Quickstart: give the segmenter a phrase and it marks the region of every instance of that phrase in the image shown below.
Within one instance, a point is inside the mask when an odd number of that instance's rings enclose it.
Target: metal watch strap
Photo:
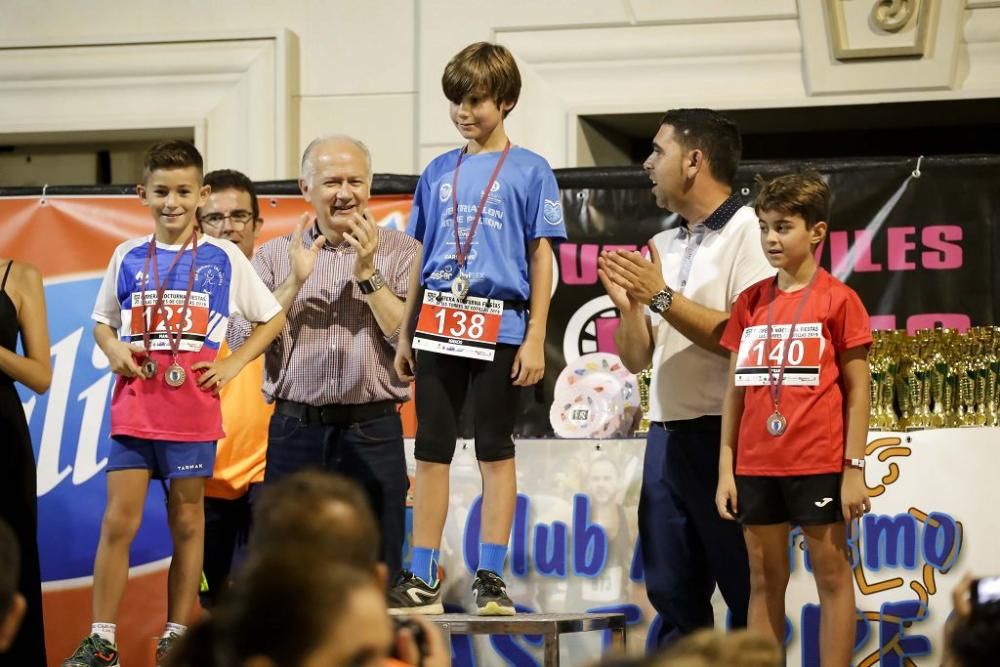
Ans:
[[[650,310],[653,312],[661,315],[669,310],[672,304],[673,290],[668,286],[653,296],[650,303]]]
[[[357,281],[357,285],[363,294],[371,294],[386,285],[385,280],[380,271],[377,268],[368,280]]]

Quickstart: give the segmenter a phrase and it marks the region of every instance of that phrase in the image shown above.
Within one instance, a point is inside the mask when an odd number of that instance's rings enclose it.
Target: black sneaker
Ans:
[[[166,656],[180,637],[180,636],[172,631],[158,639],[155,655],[155,663],[157,667],[159,667]]]
[[[515,615],[516,611],[513,603],[506,591],[506,586],[502,578],[491,571],[479,569],[476,574],[476,578],[472,587],[477,609],[477,614],[483,616],[508,616]]]
[[[82,641],[73,655],[62,662],[62,667],[116,667],[120,665],[118,658],[118,651],[116,646],[94,633]]]
[[[396,582],[390,590],[388,596],[389,615],[402,615],[409,614],[432,615],[443,614],[444,610],[440,600],[441,596],[441,584],[440,579],[433,588],[409,571],[403,570],[397,578]]]

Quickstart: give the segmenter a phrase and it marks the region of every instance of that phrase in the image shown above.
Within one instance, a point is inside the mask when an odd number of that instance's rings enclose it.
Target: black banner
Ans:
[[[830,231],[819,252],[820,264],[857,291],[872,317],[873,328],[910,330],[939,326],[962,328],[995,323],[999,277],[994,267],[997,249],[993,239],[1000,209],[1000,190],[995,186],[1000,175],[1000,157],[927,158],[919,162],[911,158],[815,163],[747,163],[740,168],[734,188],[750,205],[758,190],[756,176],[767,178],[803,169],[815,169],[827,178],[833,194]],[[679,223],[677,217],[655,205],[648,178],[636,168],[608,170],[563,170],[558,172],[569,239],[555,249],[559,274],[548,321],[545,380],[519,419],[518,430],[524,436],[552,435],[547,414],[556,378],[566,363],[587,352],[614,352],[613,334],[618,317],[597,278],[596,259],[601,250],[616,247],[639,248],[658,232]]]

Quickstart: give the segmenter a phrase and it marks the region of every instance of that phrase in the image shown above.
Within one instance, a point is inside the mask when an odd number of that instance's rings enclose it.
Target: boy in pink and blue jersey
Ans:
[[[113,667],[119,664],[115,636],[117,615],[128,577],[129,548],[141,522],[149,480],[153,478],[169,480],[168,521],[175,549],[169,571],[167,623],[156,652],[157,665],[185,628],[197,598],[203,558],[205,479],[212,475],[216,440],[224,436],[218,392],[273,340],[285,322],[282,309],[235,245],[198,234],[194,225],[196,209],[205,203],[210,190],[203,185],[202,157],[188,142],[174,141],[153,145],[144,158],[144,181],[136,191],[154,219],[153,235],[127,241],[116,248],[103,281],[93,314],[95,339],[117,376],[111,403],[111,447],[107,467],[108,496],[94,568],[92,629],[73,655],[63,662],[64,667]],[[224,359],[215,360],[232,313],[259,324],[241,349]]]

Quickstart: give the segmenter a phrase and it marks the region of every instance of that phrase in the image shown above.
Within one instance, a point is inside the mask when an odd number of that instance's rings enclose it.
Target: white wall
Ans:
[[[416,173],[432,156],[458,143],[440,88],[440,74],[449,57],[472,40],[495,40],[510,47],[521,64],[525,91],[509,123],[513,139],[546,155],[556,168],[585,162],[588,152],[578,145],[579,114],[646,112],[687,105],[737,109],[1000,96],[1000,3],[990,0],[939,0],[939,28],[927,57],[878,63],[839,63],[830,56],[820,0],[617,0],[370,0],[362,3],[343,0],[131,0],[0,0],[0,132],[37,130],[45,111],[31,106],[46,93],[17,72],[38,67],[42,57],[55,59],[44,75],[59,90],[73,87],[57,76],[68,49],[36,48],[78,46],[82,58],[104,48],[75,79],[91,77],[103,86],[100,69],[108,66],[118,76],[97,99],[81,97],[80,110],[98,105],[132,85],[132,94],[156,98],[155,111],[136,111],[151,119],[189,117],[211,166],[236,166],[258,179],[294,176],[297,154],[314,135],[330,132],[352,133],[370,144],[377,172]],[[178,69],[161,73],[153,64],[158,52]],[[133,82],[146,76],[157,85],[137,93]],[[167,111],[192,98],[189,116]],[[216,99],[206,92],[213,86],[226,87],[226,96]],[[138,72],[127,69],[140,55],[147,64]],[[227,68],[212,61],[241,59],[244,64]],[[73,116],[49,119],[50,124],[72,124]],[[178,84],[176,96],[154,97]],[[100,118],[88,118],[85,126],[99,129]],[[248,46],[240,51],[225,50],[241,40]],[[112,119],[124,102],[100,116]]]

